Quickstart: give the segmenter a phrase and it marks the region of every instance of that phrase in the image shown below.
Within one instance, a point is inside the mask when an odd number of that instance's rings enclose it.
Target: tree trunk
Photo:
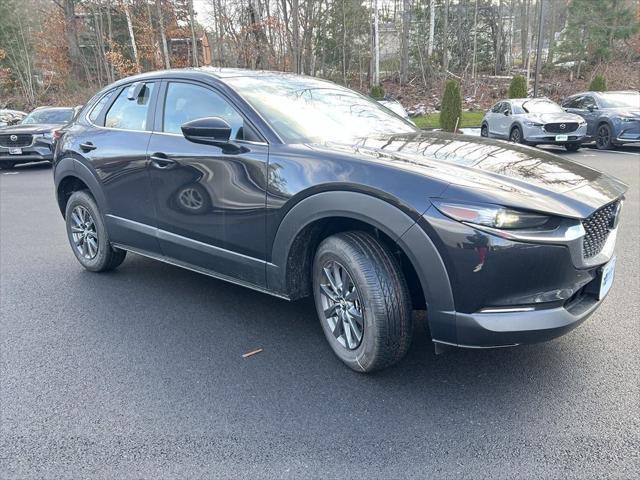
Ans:
[[[443,69],[445,76],[448,69],[449,62],[448,51],[448,28],[449,6],[449,0],[445,0],[444,5],[443,31],[443,42],[442,63]]]
[[[409,75],[409,43],[410,21],[410,0],[403,0],[402,25],[401,50],[400,75],[400,82],[402,86],[408,83]]]
[[[65,0],[64,3],[65,33],[66,41],[68,48],[70,61],[74,75],[78,80],[86,71],[83,67],[83,60],[82,53],[79,46],[75,16],[75,0]]]
[[[159,27],[162,43],[165,68],[171,68],[170,64],[169,53],[167,42],[166,34],[165,33],[163,15],[161,1],[163,0],[155,0],[156,7],[159,23]]]
[[[198,67],[199,62],[198,61],[198,47],[196,38],[195,27],[193,0],[189,0],[188,5],[190,21],[191,38],[192,46],[192,67]]]
[[[475,0],[474,18],[473,29],[474,32],[473,37],[473,47],[472,70],[472,76],[475,84],[476,74],[476,70],[477,48],[477,27],[478,5],[478,0]]]
[[[435,0],[429,0],[429,36],[427,54],[428,58],[430,59],[433,53],[434,36],[435,24]]]
[[[380,82],[380,57],[379,34],[379,19],[378,4],[378,0],[374,0],[374,13],[373,36],[374,61],[373,66],[373,86],[379,86]]]
[[[300,73],[300,39],[299,16],[299,0],[292,0],[291,4],[292,30],[292,43],[293,65],[293,69],[295,73]]]
[[[136,45],[134,32],[131,18],[128,3],[123,1],[123,6],[127,23],[129,35],[133,53],[134,61],[136,65],[137,71],[140,72],[140,65],[137,47]]]

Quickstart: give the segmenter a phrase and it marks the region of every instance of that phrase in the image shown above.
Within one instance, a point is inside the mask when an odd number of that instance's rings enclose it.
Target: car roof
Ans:
[[[572,98],[577,96],[586,95],[592,95],[615,94],[640,94],[640,92],[632,90],[619,90],[617,91],[607,91],[603,92],[597,91],[586,91],[570,95],[568,98]]]

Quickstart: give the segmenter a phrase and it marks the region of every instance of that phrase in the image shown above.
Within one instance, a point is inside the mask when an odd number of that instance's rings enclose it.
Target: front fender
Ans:
[[[415,220],[395,206],[378,198],[360,193],[344,191],[332,191],[315,194],[302,200],[289,210],[278,227],[271,251],[271,262],[267,263],[267,284],[269,289],[288,295],[287,266],[294,241],[307,226],[320,219],[334,217],[350,218],[364,222],[380,230],[396,242],[412,263],[420,280],[427,307],[432,336],[437,339],[448,340],[455,336],[455,319],[453,297],[446,268],[434,244],[424,230],[417,224]]]

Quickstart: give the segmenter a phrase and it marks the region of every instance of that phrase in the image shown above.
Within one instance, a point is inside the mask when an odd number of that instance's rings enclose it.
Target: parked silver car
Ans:
[[[559,105],[549,99],[543,98],[525,99],[511,99],[498,102],[484,116],[481,128],[481,136],[507,139],[516,143],[522,143],[534,146],[540,144],[548,144],[563,145],[568,151],[577,151],[586,136],[587,130],[587,122],[578,115],[565,112]]]

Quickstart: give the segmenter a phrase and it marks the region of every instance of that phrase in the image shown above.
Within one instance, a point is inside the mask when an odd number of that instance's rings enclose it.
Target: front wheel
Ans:
[[[411,322],[411,303],[405,278],[395,259],[374,237],[364,232],[353,231],[334,235],[324,240],[319,246],[315,256],[313,268],[313,284],[316,309],[325,335],[335,354],[348,366],[357,372],[369,372],[387,367],[399,361],[406,353],[410,345],[412,329]]]
[[[581,147],[582,146],[578,143],[574,143],[572,144],[565,144],[565,149],[570,152],[574,152],[578,151]]]
[[[488,126],[485,124],[483,124],[481,128],[481,137],[488,137],[489,135],[488,130]]]
[[[113,270],[124,261],[127,252],[112,247],[102,217],[93,197],[86,191],[77,191],[72,194],[68,201],[65,211],[65,217],[68,237],[72,250],[80,264],[89,271],[99,272]]]
[[[517,127],[517,126],[512,129],[508,140],[514,143],[523,143],[523,137],[522,132],[519,127]]]
[[[607,123],[599,125],[598,128],[596,138],[596,147],[602,150],[606,150],[616,148],[612,141],[612,134],[611,129]]]

